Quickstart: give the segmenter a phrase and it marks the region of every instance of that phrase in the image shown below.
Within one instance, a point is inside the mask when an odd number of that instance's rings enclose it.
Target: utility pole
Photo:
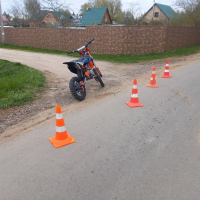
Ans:
[[[2,44],[5,45],[5,37],[3,25],[2,11],[1,6],[1,0],[0,1],[0,14],[1,26],[2,40]]]
[[[154,8],[155,0],[153,0],[153,8],[152,19],[153,21],[154,15]]]

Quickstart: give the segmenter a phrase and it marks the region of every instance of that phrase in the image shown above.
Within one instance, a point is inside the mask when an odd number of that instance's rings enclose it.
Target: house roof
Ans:
[[[171,6],[161,4],[157,3],[156,4],[168,18],[174,17],[172,16],[176,13],[175,12],[171,7]]]
[[[3,22],[9,22],[9,20],[4,16],[2,16]]]
[[[83,25],[89,25],[100,24],[102,21],[104,16],[107,9],[107,7],[103,7],[101,8],[89,8],[88,10],[86,9],[83,14],[80,24]]]
[[[166,16],[168,18],[174,17],[173,16],[175,13],[175,11],[171,8],[172,7],[167,5],[156,3],[155,2],[154,6],[157,5],[160,9]],[[143,15],[145,16],[153,7],[153,6]]]
[[[41,22],[49,12],[50,13],[55,17],[56,21],[59,21],[62,16],[62,19],[66,19],[70,17],[68,17],[64,14],[60,12],[45,10],[40,10],[38,14],[38,17],[34,16],[31,17],[31,21],[38,21],[35,19],[39,19]]]
[[[43,20],[47,13],[51,13],[55,18],[58,22],[60,18],[60,17],[64,16],[62,17],[67,18],[63,13],[54,11],[45,10],[41,10],[40,13],[40,19]]]

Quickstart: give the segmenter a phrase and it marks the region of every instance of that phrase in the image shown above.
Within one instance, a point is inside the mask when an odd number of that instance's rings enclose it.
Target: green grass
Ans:
[[[195,46],[186,48],[182,48],[177,50],[160,53],[154,53],[142,55],[112,55],[94,54],[92,53],[93,58],[97,60],[101,60],[106,61],[118,63],[125,63],[129,64],[130,63],[134,63],[145,62],[155,60],[167,58],[178,56],[182,56],[194,54],[199,52],[200,50],[200,44],[199,46]],[[62,55],[67,55],[67,52],[60,51],[54,50],[41,49],[30,47],[24,46],[8,45],[2,46],[4,45],[0,44],[0,48],[12,49],[29,51],[34,52],[46,53]],[[80,56],[76,53],[72,54],[70,56],[74,57],[78,57]]]
[[[45,78],[43,74],[37,70],[34,69],[21,64],[22,63],[15,63],[4,60],[0,60],[0,109],[5,109],[26,104],[32,102],[36,97],[37,93],[42,92],[44,88],[45,80]]]
[[[142,55],[108,55],[92,54],[93,58],[97,60],[109,61],[112,62],[119,63],[123,63],[127,64],[134,63],[146,62],[149,61],[156,60],[173,57],[178,56],[184,56],[194,54],[200,52],[200,44],[199,46],[195,46],[186,48],[183,48],[176,50],[160,53],[154,53]],[[76,52],[74,55],[75,57],[79,57],[79,56]]]

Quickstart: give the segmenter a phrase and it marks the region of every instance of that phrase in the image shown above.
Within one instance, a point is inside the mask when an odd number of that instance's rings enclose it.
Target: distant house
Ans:
[[[148,21],[153,20],[168,20],[168,21],[172,18],[175,13],[175,12],[170,6],[157,3],[156,3],[144,14],[143,19],[144,19]]]
[[[6,17],[2,15],[3,23],[3,25],[8,25],[9,21]]]
[[[112,24],[112,21],[107,7],[103,7],[101,8],[87,8],[84,12],[82,17],[80,23],[75,24],[77,25],[82,26],[92,25],[95,25]]]
[[[64,14],[59,12],[53,11],[44,10],[40,10],[32,19],[30,23],[30,27],[36,27],[40,26],[45,27],[51,26],[52,27],[58,27],[63,25],[70,21],[71,16],[67,16]]]

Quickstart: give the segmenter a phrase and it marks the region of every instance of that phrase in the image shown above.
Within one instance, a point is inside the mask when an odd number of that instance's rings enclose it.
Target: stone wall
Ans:
[[[197,27],[166,27],[166,36],[164,50],[167,51],[173,50],[185,47],[189,47],[193,46],[200,45],[200,27],[196,28]]]
[[[93,53],[108,54],[116,55],[119,54],[133,54],[131,55],[140,54],[146,54],[154,52],[162,52],[170,50],[174,50],[183,47],[187,47],[196,45],[200,45],[200,28],[186,27],[172,27],[150,26],[89,26],[84,29],[79,29],[81,28],[74,29],[36,28],[5,28],[5,34],[6,44],[10,44],[22,46],[26,46],[39,48],[44,49],[51,49],[63,51],[69,51],[74,50],[84,45],[88,41],[95,38],[95,41],[90,47]]]

